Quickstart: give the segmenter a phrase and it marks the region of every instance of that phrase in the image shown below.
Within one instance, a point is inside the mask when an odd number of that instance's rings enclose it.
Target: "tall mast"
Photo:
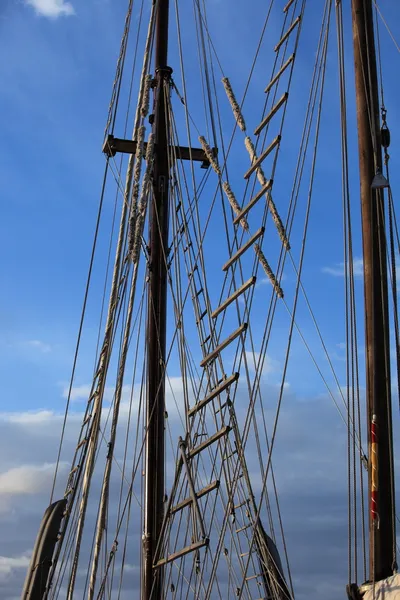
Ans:
[[[147,320],[147,397],[146,420],[147,428],[145,466],[145,496],[143,554],[142,600],[159,600],[162,596],[162,569],[153,569],[155,552],[163,518],[164,494],[164,444],[165,382],[166,323],[167,285],[168,211],[169,170],[168,165],[169,124],[167,100],[171,70],[167,65],[169,0],[158,0],[156,25],[155,70],[156,83],[155,92],[153,132],[155,136],[155,154],[153,176],[153,188],[149,218],[149,252],[150,256],[148,309]]]
[[[384,225],[384,198],[382,189],[375,189],[372,185],[375,174],[382,171],[382,160],[379,118],[379,103],[373,21],[372,0],[352,0],[352,16],[355,71],[362,219],[364,273],[367,405],[369,442],[369,486],[370,508],[369,526],[370,538],[370,580],[378,581],[392,574],[395,560],[394,485],[389,348],[388,303],[385,232]]]

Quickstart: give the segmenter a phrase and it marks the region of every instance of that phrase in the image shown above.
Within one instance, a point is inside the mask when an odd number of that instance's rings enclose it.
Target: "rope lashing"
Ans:
[[[215,159],[214,153],[204,137],[205,136],[199,136],[199,141],[210,164],[215,172],[218,176],[221,176],[221,171],[219,166]]]
[[[267,276],[271,282],[278,297],[281,298],[284,296],[283,291],[278,282],[266,258],[259,245],[255,243],[254,250]]]
[[[230,184],[226,180],[222,186],[228,200],[232,208],[236,215],[237,215],[242,211],[238,203],[234,193],[231,188]],[[244,217],[240,221],[241,226],[247,231],[249,229],[247,221]]]
[[[269,191],[265,195],[269,210],[273,219],[278,232],[280,238],[286,250],[290,250],[290,246],[282,221],[278,212],[275,204]],[[257,159],[257,157],[254,145],[252,141],[249,136],[246,136],[245,141],[245,145],[250,157],[252,163]],[[264,173],[262,168],[258,167],[256,171],[258,180],[262,187],[267,184],[267,180]]]
[[[131,205],[129,220],[128,243],[128,256],[132,256],[135,237],[135,229],[137,213],[137,206],[139,194],[139,188],[143,155],[144,140],[145,132],[145,127],[141,126],[138,131],[136,151],[135,154],[135,164],[134,168],[133,181]]]
[[[240,129],[244,132],[246,131],[246,126],[244,118],[242,114],[241,109],[237,101],[228,78],[224,77],[222,80],[225,90],[227,96],[232,108],[234,116],[238,125]]]
[[[147,206],[148,195],[151,181],[151,175],[153,167],[154,145],[154,134],[151,133],[148,139],[146,153],[146,169],[143,178],[141,192],[138,207],[135,230],[134,242],[131,255],[131,259],[133,263],[137,263],[139,256],[141,241]]]
[[[147,74],[145,78],[143,94],[142,102],[141,107],[141,113],[142,117],[146,117],[148,113],[149,109],[150,96],[150,92],[152,81],[152,75],[148,74]]]

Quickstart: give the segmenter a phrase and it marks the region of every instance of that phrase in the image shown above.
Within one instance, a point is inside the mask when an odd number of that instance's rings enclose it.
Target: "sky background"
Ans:
[[[0,234],[1,267],[0,334],[0,596],[5,600],[18,599],[38,523],[47,502],[65,402],[65,389],[70,375],[104,166],[101,146],[127,3],[123,0],[2,0],[0,7],[0,107],[3,140],[0,164],[1,209]],[[346,432],[299,339],[293,345],[294,365],[288,376],[290,387],[280,429],[278,467],[288,545],[298,597],[316,598],[323,595],[329,599],[345,593],[347,578],[347,525],[345,448]],[[340,159],[336,56],[333,30],[328,58],[327,88],[315,201],[310,224],[310,245],[302,277],[343,386],[345,382],[343,307],[343,256],[341,232]],[[240,1],[233,9],[230,0],[214,0],[209,3],[209,28],[224,70],[240,97],[259,30],[255,20],[263,2],[258,0],[251,4]],[[381,26],[385,97],[392,136],[392,166],[394,199],[400,182],[400,155],[397,151],[400,126],[398,71],[400,67],[400,54]],[[308,89],[304,83],[312,70],[321,10],[318,0],[309,0],[294,89],[296,100],[290,117],[294,137],[300,126]],[[88,317],[74,399],[84,401],[90,381],[97,330],[101,277],[94,278],[93,315]],[[357,162],[352,83],[350,21],[346,13],[345,25],[349,91],[350,158],[353,201],[357,209]],[[259,98],[267,82],[263,61],[257,65],[244,115],[253,124],[252,102]],[[400,9],[393,0],[381,0],[379,5],[396,39],[400,41]],[[281,376],[283,346],[276,342],[275,353],[270,356],[268,385],[274,386]],[[106,241],[113,210],[111,194],[106,200],[103,235],[98,264],[107,257]],[[361,294],[361,243],[355,240],[357,294]],[[316,345],[312,328],[302,304],[298,309],[304,318],[304,330]],[[191,105],[201,128],[208,130],[194,98]],[[231,114],[225,109],[226,133],[232,130]],[[171,48],[171,62],[177,72],[177,52]],[[191,10],[183,8],[183,21],[191,19]],[[75,432],[73,427],[66,446],[72,448]],[[295,279],[289,270],[286,284],[293,287]],[[232,155],[233,172],[242,157]],[[395,430],[398,424],[398,410],[394,410]],[[285,178],[284,163],[277,175]],[[353,233],[360,234],[357,217]],[[134,8],[132,28],[139,15]],[[270,46],[278,35],[272,29]],[[320,348],[318,359],[325,364]]]

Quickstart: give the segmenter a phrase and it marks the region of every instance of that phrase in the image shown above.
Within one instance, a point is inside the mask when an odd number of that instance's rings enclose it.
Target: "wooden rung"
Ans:
[[[279,50],[283,43],[284,43],[291,33],[299,23],[301,19],[301,16],[299,15],[292,24],[283,36],[275,47],[274,50],[276,52]]]
[[[254,579],[255,579],[262,576],[261,574],[253,574],[255,575],[248,576],[244,579],[247,581]]]
[[[243,293],[250,287],[255,284],[256,280],[256,276],[253,276],[243,284],[216,309],[211,315],[212,318],[215,318],[229,306],[233,302]]]
[[[264,234],[265,228],[261,227],[254,235],[250,237],[248,241],[242,246],[238,250],[223,266],[222,269],[223,271],[227,271],[228,269],[250,246],[252,246],[255,241]]]
[[[237,454],[237,450],[236,449],[234,450],[228,455],[223,458],[224,462],[226,460],[228,460]]]
[[[98,392],[97,389],[93,391],[89,397],[88,402],[88,404],[93,401],[96,396],[97,394],[98,396]],[[98,376],[96,373],[96,377]],[[100,371],[99,369],[99,371],[98,374]]]
[[[248,524],[236,530],[236,533],[240,533],[240,532],[244,531],[249,528],[253,526],[252,525],[251,523]]]
[[[247,505],[248,505],[249,501],[249,499],[247,499],[242,502],[234,506],[234,508],[235,510],[242,507],[242,506]]]
[[[285,13],[289,10],[290,6],[294,3],[295,0],[289,0],[285,6],[283,10],[284,14]]]
[[[286,69],[294,60],[295,56],[294,52],[281,67],[281,68],[269,83],[267,87],[264,89],[265,93],[268,93],[273,86],[275,84]]]
[[[204,541],[196,542],[172,554],[165,558],[159,560],[153,567],[154,569],[160,567],[181,557],[189,553],[197,550],[205,546],[208,546],[209,542],[208,537]]]
[[[218,431],[199,445],[188,452],[188,458],[190,459],[206,448],[213,443],[218,440],[225,435],[228,434],[231,429],[231,426],[224,426]]]
[[[241,211],[236,217],[233,222],[236,226],[240,221],[250,210],[258,201],[263,195],[271,189],[273,182],[271,178],[263,187],[249,202]]]
[[[221,393],[239,378],[239,373],[235,371],[235,373],[222,382],[223,383],[214,389],[212,392],[199,402],[194,405],[188,412],[188,416],[191,417]]]
[[[85,439],[84,437],[79,443],[76,448],[76,450],[77,450],[84,445],[87,441],[86,437]]]
[[[73,475],[79,468],[79,465],[77,465],[72,469],[71,470],[69,474],[69,476],[70,478],[72,474]]]
[[[196,493],[196,496],[198,499],[202,497],[215,489],[219,488],[220,484],[220,480],[216,480]],[[185,507],[191,504],[193,500],[191,496],[186,498],[182,501],[171,508],[171,514],[175,514],[177,512],[181,510]]]
[[[206,316],[208,311],[207,312],[207,308],[199,317],[196,321],[196,325],[198,325],[202,319]]]
[[[64,495],[64,498],[67,498],[74,490],[73,486],[69,487],[66,491]]]
[[[92,417],[92,416],[90,413],[85,419],[82,426],[83,427],[89,422]]]
[[[201,361],[200,366],[203,367],[205,366],[214,358],[227,346],[233,341],[242,333],[247,330],[248,324],[244,323],[238,327],[231,335],[222,342],[211,352]]]
[[[279,143],[281,139],[281,135],[277,135],[270,144],[257,159],[253,163],[244,176],[245,179],[248,179],[252,174],[261,164]]]
[[[262,130],[270,121],[275,114],[276,114],[283,104],[287,101],[288,97],[288,92],[285,92],[277,102],[271,109],[270,111],[263,120],[254,131],[254,135],[258,135]]]
[[[209,335],[203,340],[205,341],[201,342],[201,346],[203,346],[211,339],[211,335]]]

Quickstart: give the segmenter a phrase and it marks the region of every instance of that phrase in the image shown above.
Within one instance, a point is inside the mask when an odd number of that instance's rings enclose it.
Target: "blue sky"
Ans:
[[[4,432],[0,455],[0,525],[6,533],[0,549],[0,590],[3,585],[7,600],[18,598],[21,577],[32,543],[28,535],[12,539],[12,531],[28,524],[29,533],[36,530],[36,521],[45,505],[54,453],[64,404],[64,389],[70,374],[104,166],[101,145],[126,8],[124,0],[3,0],[0,7],[0,107],[3,140],[0,165],[1,214],[0,225],[1,278],[0,321],[1,428]],[[335,39],[332,31],[321,147],[303,281],[344,386],[344,343],[341,220],[339,124]],[[240,98],[258,33],[257,18],[264,3],[260,0],[233,8],[228,0],[215,0],[209,3],[209,28],[224,70]],[[298,401],[323,396],[324,389],[300,341],[296,337],[293,348],[294,363],[288,375],[296,417],[305,424],[301,442],[309,461],[314,455],[316,470],[324,471],[307,439],[307,420],[311,415],[321,430],[334,416],[324,404],[319,417],[309,404],[304,413],[297,408]],[[77,382],[77,398],[82,400],[91,375],[99,312],[99,297],[102,287],[101,264],[107,258],[107,239],[113,212],[113,198],[110,192],[106,199],[100,248]],[[290,114],[293,141],[302,121],[304,108],[320,19],[320,2],[309,0]],[[397,152],[400,123],[398,78],[392,76],[400,67],[400,57],[384,28],[380,27],[389,125],[392,131],[392,183],[395,197],[399,186],[400,156]],[[347,36],[347,48],[350,142],[353,205],[358,208],[357,162],[351,63],[351,38]],[[265,62],[258,61],[244,112],[251,125],[256,124],[255,103],[258,111],[271,60],[266,54]],[[285,328],[277,334],[270,359],[269,384],[274,385],[279,381],[285,346],[279,338]],[[389,0],[381,0],[379,5],[396,39],[400,41],[400,8]],[[293,556],[301,579],[308,567],[296,547],[305,531],[291,517]],[[200,88],[194,73],[189,79],[193,86],[189,100],[197,123],[206,134],[203,111],[196,98]],[[303,304],[298,307],[304,329],[322,365],[327,366]],[[281,197],[286,196],[291,182],[284,180],[295,155],[290,147],[276,177],[281,177]],[[314,441],[330,455],[329,469],[339,477],[333,465],[335,442],[330,437]],[[242,156],[232,154],[232,182],[241,187]],[[285,414],[282,445],[294,438],[290,409]],[[232,116],[227,106],[223,110],[224,133],[231,134]],[[177,51],[171,43],[171,60],[181,92]],[[289,297],[295,281],[292,270],[287,269],[285,282]],[[307,555],[312,561],[322,540],[316,530],[312,551]],[[182,7],[184,25],[193,19],[190,3]],[[292,474],[281,479],[293,502]],[[311,597],[322,590],[330,599],[333,590],[316,586],[311,589]],[[190,42],[190,26],[182,28],[184,45]],[[196,63],[196,52],[188,50],[186,58],[189,65]],[[343,560],[339,541],[331,561]],[[25,499],[35,499],[35,509],[26,510]],[[215,238],[215,247],[208,246],[210,255],[223,245]],[[361,257],[360,240],[355,242],[355,257]],[[335,497],[334,515],[341,510],[340,499]],[[300,580],[300,594],[310,595]],[[332,532],[336,523],[334,518],[325,531]],[[260,286],[258,298],[261,306],[264,286]],[[348,13],[345,22],[346,34],[350,34]],[[138,8],[134,8],[133,27],[138,18]],[[310,517],[304,506],[301,520]],[[356,216],[354,234],[360,234]],[[294,245],[294,254],[298,258],[299,246]],[[343,593],[346,575],[344,561],[343,574]],[[357,278],[358,294],[363,283]]]

